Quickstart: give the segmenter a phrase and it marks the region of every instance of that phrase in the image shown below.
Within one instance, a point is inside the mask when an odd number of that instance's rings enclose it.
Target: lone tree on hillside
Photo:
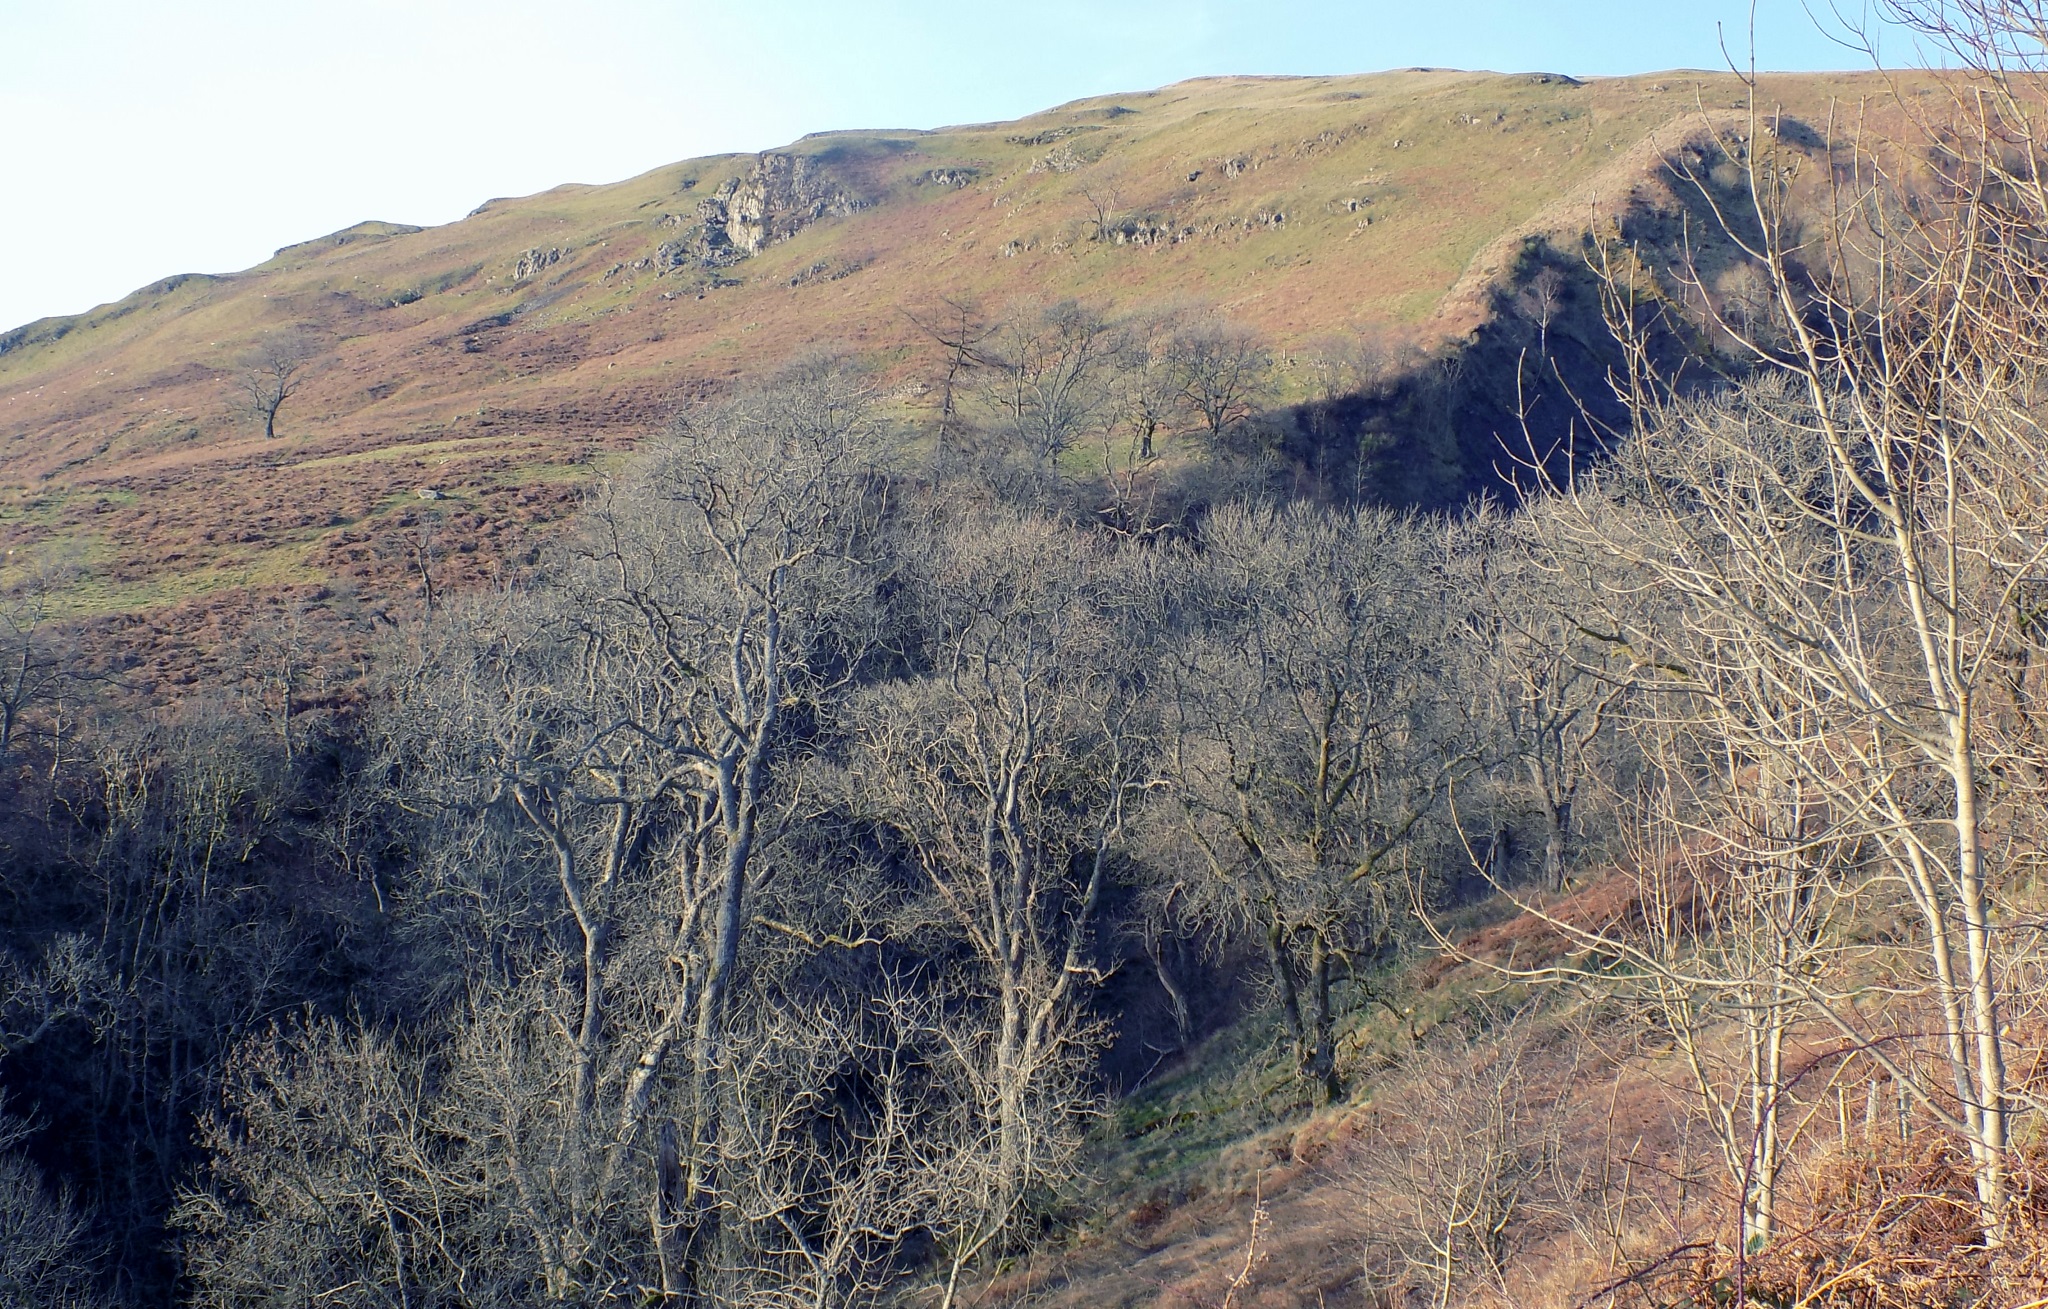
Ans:
[[[265,338],[246,355],[235,376],[234,385],[239,397],[241,411],[263,423],[265,438],[275,439],[278,413],[303,384],[312,356],[311,343],[298,333]]]

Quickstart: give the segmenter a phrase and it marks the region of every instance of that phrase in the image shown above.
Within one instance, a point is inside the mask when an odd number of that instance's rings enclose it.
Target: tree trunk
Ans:
[[[1170,1011],[1174,1020],[1179,1049],[1185,1050],[1191,1045],[1193,1037],[1191,1014],[1184,992],[1173,975],[1165,957],[1167,942],[1155,928],[1149,928],[1145,935],[1146,951],[1168,1000]]]
[[[1544,821],[1545,835],[1542,871],[1543,886],[1561,892],[1565,887],[1566,874],[1565,857],[1569,835],[1570,802],[1558,796],[1549,770],[1540,759],[1531,756],[1527,763]]]
[[[1292,961],[1286,942],[1284,927],[1277,920],[1270,925],[1267,936],[1269,963],[1274,981],[1280,992],[1283,1015],[1299,1058],[1305,1062],[1307,1038]]]
[[[1334,1045],[1334,1015],[1332,987],[1332,960],[1324,933],[1316,931],[1311,942],[1312,1018],[1312,1041],[1304,1067],[1305,1075],[1319,1084],[1324,1103],[1333,1103],[1341,1096],[1341,1087],[1336,1068]]]
[[[2002,1246],[2006,1240],[2008,1197],[2006,1166],[2008,1112],[2003,1052],[1992,958],[1970,715],[1972,708],[1967,690],[1961,693],[1953,742],[1957,869],[1966,948],[1970,971],[1968,998],[1971,1042],[1975,1045],[1976,1140],[1972,1142],[1981,1222],[1987,1247]]]

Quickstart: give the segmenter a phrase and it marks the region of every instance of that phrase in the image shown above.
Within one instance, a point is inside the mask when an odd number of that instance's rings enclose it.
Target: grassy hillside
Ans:
[[[1657,181],[1666,149],[1744,100],[1734,78],[1678,73],[1580,84],[1561,77],[1413,70],[1345,78],[1219,78],[1066,105],[1016,122],[918,131],[819,134],[777,152],[785,192],[751,233],[758,253],[706,235],[705,208],[741,211],[749,184],[773,171],[750,155],[688,160],[623,182],[489,201],[463,221],[425,230],[372,221],[292,246],[244,273],[171,277],[77,318],[42,320],[0,336],[0,584],[55,561],[72,577],[62,609],[149,651],[173,686],[198,677],[200,656],[179,636],[265,596],[357,593],[373,602],[404,586],[413,546],[431,528],[452,585],[488,577],[573,502],[584,475],[654,427],[682,399],[820,347],[854,350],[907,384],[932,363],[911,316],[945,297],[996,307],[1020,297],[1083,297],[1117,309],[1196,301],[1270,334],[1285,355],[1333,335],[1384,334],[1424,349],[1472,339],[1529,234],[1572,235]],[[232,412],[234,368],[257,341],[288,330],[313,343],[315,362],[272,442]],[[1769,79],[1764,97],[1798,115],[1820,115],[1859,78]]]

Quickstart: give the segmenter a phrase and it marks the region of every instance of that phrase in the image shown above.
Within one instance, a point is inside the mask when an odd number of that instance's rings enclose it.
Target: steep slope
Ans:
[[[650,430],[683,398],[820,347],[855,350],[907,385],[929,364],[913,314],[948,297],[994,307],[1021,296],[1090,298],[1116,308],[1196,300],[1268,333],[1287,351],[1335,334],[1390,333],[1423,348],[1474,339],[1532,235],[1570,236],[1657,180],[1668,148],[1744,99],[1735,79],[1683,73],[1580,84],[1561,77],[1414,70],[1349,78],[1211,79],[1071,104],[1009,124],[810,136],[779,152],[687,161],[619,183],[488,202],[463,221],[428,230],[371,222],[294,246],[245,273],[172,277],[82,316],[34,323],[0,336],[0,585],[57,562],[67,571],[62,611],[194,675],[191,634],[260,596],[325,596],[338,585],[373,601],[402,588],[430,528],[451,586],[489,576],[573,503],[585,474]],[[313,344],[315,361],[272,442],[232,412],[234,368],[257,341],[288,330]],[[1771,78],[1764,97],[1797,115],[1819,115],[1862,78]]]

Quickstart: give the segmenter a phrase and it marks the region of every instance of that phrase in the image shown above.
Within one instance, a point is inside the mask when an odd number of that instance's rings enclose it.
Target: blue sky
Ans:
[[[1148,0],[925,3],[921,0],[580,0],[352,0],[347,5],[261,0],[0,0],[0,252],[0,330],[46,314],[78,312],[169,273],[246,268],[280,246],[370,218],[426,224],[452,221],[489,196],[525,194],[567,181],[610,182],[688,156],[773,147],[811,130],[926,126],[1009,118],[1090,94],[1144,89],[1200,74],[1343,74],[1415,65],[1603,75],[1722,65],[1718,24],[1736,52],[1747,50],[1750,5],[1728,0]],[[1867,61],[1827,39],[1798,0],[1757,0],[1757,63],[1776,70],[1858,67]]]

